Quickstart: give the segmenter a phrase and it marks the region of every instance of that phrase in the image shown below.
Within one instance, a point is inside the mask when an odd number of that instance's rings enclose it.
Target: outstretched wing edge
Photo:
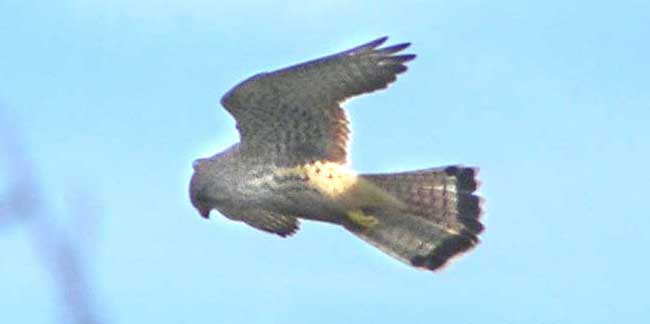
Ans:
[[[242,152],[264,158],[278,165],[292,166],[313,161],[328,161],[340,163],[346,162],[349,133],[347,118],[339,103],[351,97],[385,88],[396,79],[397,75],[407,70],[405,63],[414,59],[414,54],[395,54],[410,46],[410,42],[379,48],[388,38],[383,37],[342,52],[288,67],[272,72],[258,74],[244,81],[225,94],[221,101],[226,110],[236,119],[241,139]]]

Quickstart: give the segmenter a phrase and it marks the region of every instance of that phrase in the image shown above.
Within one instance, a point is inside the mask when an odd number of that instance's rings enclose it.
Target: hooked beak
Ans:
[[[191,178],[190,183],[189,194],[191,203],[197,210],[202,217],[208,219],[212,207],[200,198],[201,194],[202,187],[201,186],[200,175],[195,171]],[[199,163],[200,165],[200,160],[196,160],[193,165],[196,171]]]
[[[209,215],[211,211],[211,208],[203,206],[196,206],[196,208],[201,216],[202,217],[206,219],[209,219]]]

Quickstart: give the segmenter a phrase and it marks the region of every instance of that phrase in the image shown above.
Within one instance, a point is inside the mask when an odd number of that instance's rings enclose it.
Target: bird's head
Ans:
[[[207,172],[209,161],[209,159],[196,159],[193,163],[194,172],[190,181],[190,199],[192,204],[198,211],[201,216],[205,218],[209,217],[210,212],[213,208],[210,197],[210,188],[209,183],[211,178]]]
[[[212,209],[226,206],[231,196],[232,187],[231,182],[232,173],[227,166],[230,154],[233,150],[233,146],[225,151],[209,158],[204,158],[198,159],[193,162],[194,173],[191,177],[189,191],[191,203],[198,211],[202,217],[208,218]]]

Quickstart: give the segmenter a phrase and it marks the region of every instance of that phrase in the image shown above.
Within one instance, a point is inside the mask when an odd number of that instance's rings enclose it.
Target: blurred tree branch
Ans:
[[[0,196],[0,225],[16,222],[22,224],[27,229],[36,251],[43,261],[44,265],[51,274],[54,282],[59,291],[60,299],[65,311],[65,322],[80,324],[98,324],[102,322],[93,306],[93,291],[87,276],[79,239],[70,235],[76,231],[65,231],[56,219],[51,216],[52,208],[47,207],[40,187],[37,185],[35,167],[24,150],[26,146],[13,123],[10,124],[0,109],[0,158],[6,167],[9,180],[6,186],[6,192]],[[97,217],[91,213],[85,212],[82,216],[77,207],[73,209],[77,217]],[[83,222],[88,225],[93,222]],[[82,201],[76,204],[83,205]]]

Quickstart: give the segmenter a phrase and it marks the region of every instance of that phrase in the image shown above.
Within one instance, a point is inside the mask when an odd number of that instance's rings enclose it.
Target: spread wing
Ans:
[[[340,107],[341,102],[353,96],[385,88],[390,83],[396,80],[396,75],[407,70],[405,63],[415,58],[413,54],[394,55],[411,45],[406,43],[380,48],[387,38],[384,37],[343,52],[272,72],[258,74],[236,86],[223,97],[222,104],[236,119],[241,138],[240,149],[242,155],[265,160],[279,166],[289,167],[317,161],[346,162],[346,151],[349,134],[348,123],[345,112]]]

